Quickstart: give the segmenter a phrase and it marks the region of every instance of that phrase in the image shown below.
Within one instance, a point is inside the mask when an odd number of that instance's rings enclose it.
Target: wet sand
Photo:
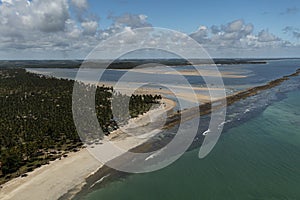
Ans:
[[[175,75],[194,76],[209,76],[213,77],[232,78],[244,78],[248,76],[244,75],[243,75],[236,72],[225,72],[217,70],[213,70],[215,69],[213,67],[212,70],[204,69],[198,66],[195,66],[195,69],[178,70],[177,72],[176,67],[173,67],[174,70],[169,70],[167,69],[171,67],[164,67],[156,66],[158,67],[144,68],[136,68],[128,70],[120,70],[118,71],[134,72],[150,74],[170,75]]]

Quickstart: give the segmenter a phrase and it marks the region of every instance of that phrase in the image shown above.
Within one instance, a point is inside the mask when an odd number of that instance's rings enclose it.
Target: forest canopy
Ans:
[[[66,155],[69,151],[76,151],[83,146],[81,139],[78,135],[73,121],[72,108],[72,96],[74,81],[43,76],[27,72],[25,69],[0,69],[0,148],[0,183],[25,173],[51,161]],[[135,117],[148,111],[154,104],[158,104],[161,97],[160,95],[135,95],[129,96],[119,93],[115,93],[112,87],[89,85],[80,83],[84,90],[88,90],[95,89],[95,108],[98,121],[104,134],[108,135],[112,131],[118,129],[118,124],[125,123],[128,117]],[[120,111],[112,113],[112,96],[117,97],[117,105]],[[129,114],[127,117],[122,115],[122,109],[125,102],[129,102]]]

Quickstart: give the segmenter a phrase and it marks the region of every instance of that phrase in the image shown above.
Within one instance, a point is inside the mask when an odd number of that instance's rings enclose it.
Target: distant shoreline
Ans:
[[[220,65],[225,65],[248,64],[267,64],[267,62],[272,60],[293,59],[300,59],[300,58],[264,58],[266,59],[260,58],[217,58],[213,59],[190,59],[189,61],[181,59],[137,59],[111,60],[98,60],[94,61],[76,60],[4,60],[0,61],[0,68],[12,67],[23,68],[79,68],[84,63],[84,67],[97,68],[104,68],[108,67],[110,69],[131,69],[145,64],[154,63],[170,66],[195,65],[209,65],[213,64]]]

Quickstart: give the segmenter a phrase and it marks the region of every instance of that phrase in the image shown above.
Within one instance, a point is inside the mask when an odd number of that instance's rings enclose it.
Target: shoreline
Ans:
[[[28,174],[28,176],[15,178],[1,185],[0,192],[0,199],[5,200],[16,199],[14,200],[31,199],[59,199],[67,193],[72,196],[76,195],[86,183],[86,179],[96,173],[99,169],[103,167],[103,163],[101,163],[90,153],[88,149],[84,148],[77,152],[70,152],[67,157],[53,161],[48,164],[36,169]],[[134,137],[130,137],[123,133],[118,129],[105,139],[113,143],[127,151],[140,145],[148,140],[148,137],[137,139]],[[136,118],[131,119],[127,125],[129,126],[137,121],[141,121],[146,125],[152,122],[146,122],[150,119],[149,116],[154,112],[159,112],[161,116],[163,113],[171,111],[176,106],[175,102],[169,99],[163,98],[160,106],[143,114]]]
[[[96,160],[88,153],[86,149],[83,149],[78,152],[68,154],[68,157],[58,160],[52,161],[49,165],[45,165],[39,168],[28,174],[28,176],[23,178],[21,177],[16,178],[2,185],[0,192],[0,199],[4,200],[15,199],[48,199],[57,199],[71,187],[75,187],[74,182],[87,178],[99,165],[98,161]],[[90,163],[86,166],[84,163]],[[84,164],[79,165],[77,163],[82,163]],[[70,169],[67,171],[63,169]],[[75,162],[78,165],[74,165]]]
[[[103,187],[110,182],[118,178],[125,177],[129,174],[127,173],[118,171],[114,169],[110,168],[104,165],[98,172],[87,178],[87,182],[88,184],[83,187],[81,191],[74,197],[79,197],[83,196],[93,187],[100,181],[101,183],[101,187]],[[228,106],[243,99],[253,96],[257,95],[261,91],[273,88],[280,85],[291,77],[298,76],[300,73],[300,68],[294,73],[275,80],[271,81],[264,85],[250,88],[247,90],[238,92],[238,93],[231,95],[227,97],[227,104]],[[153,148],[151,145],[151,141],[150,141],[130,150],[132,151],[143,152],[150,152]],[[178,116],[175,114],[173,120],[168,121],[165,128],[175,127],[173,126],[177,124],[174,120],[178,122],[178,119],[174,119]],[[200,114],[202,115],[210,114],[211,110],[208,105],[209,104],[205,104],[201,106],[204,111]],[[161,148],[169,142],[169,138],[164,139],[166,140],[159,141]],[[59,199],[61,200],[69,199],[68,194],[66,194]],[[202,138],[197,138],[198,142],[199,142],[205,137],[201,135]],[[103,180],[104,176],[107,179]],[[194,117],[196,116],[191,116]]]
[[[148,116],[152,114],[154,112],[169,112],[173,109],[175,108],[176,103],[172,100],[163,97],[162,101],[161,108],[158,108],[151,110],[144,114],[139,116],[140,117],[130,119],[127,125],[124,125],[124,127],[120,127],[119,129],[112,132],[109,136],[104,136],[104,140],[111,142],[117,146],[117,147],[121,148],[126,151],[128,151],[137,147],[144,144],[150,138],[154,135],[150,134],[147,134],[146,137],[132,136],[125,133],[122,131],[124,130],[131,125],[136,123],[138,121],[142,121],[143,125],[141,126],[147,126],[149,121]],[[89,174],[84,180],[84,181],[72,188],[67,192],[66,192],[58,199],[71,199],[77,195],[87,183],[87,179],[94,176],[101,168],[106,167],[104,163],[103,165],[99,166],[96,170]],[[98,182],[102,181],[110,175],[106,175],[101,178]],[[159,120],[159,116],[155,119],[155,120]],[[91,153],[88,154],[92,155]],[[92,186],[89,187],[93,187],[93,184]]]
[[[86,149],[84,149],[76,153],[70,153],[71,155],[66,158],[52,162],[48,165],[43,166],[32,172],[26,177],[23,178],[19,177],[12,180],[4,184],[0,190],[0,199],[13,199],[25,199],[32,198],[33,195],[40,195],[38,199],[42,196],[46,199],[58,199],[72,197],[84,188],[86,181],[103,168],[107,170],[107,166],[99,164],[98,160],[95,164],[95,159],[88,153]],[[264,85],[251,88],[248,89],[229,96],[225,99],[227,100],[226,105],[230,105],[242,99],[255,95],[259,92],[279,85],[290,77],[299,75],[300,71],[299,69],[294,73],[269,82]],[[192,109],[190,110],[186,110],[180,113],[181,114],[175,113],[174,115],[170,116],[165,125],[166,129],[178,124],[178,119],[180,119],[180,114],[186,116],[185,121],[190,119],[198,115],[199,117],[199,113],[194,113],[191,115],[187,115]],[[214,102],[211,102],[200,105],[201,115],[209,114],[211,111],[211,104]],[[145,140],[144,143],[138,144],[130,149],[142,149],[147,151],[150,148]],[[72,177],[73,175],[73,180],[66,180],[65,175],[66,163],[71,169],[68,175]],[[56,180],[60,178],[63,181],[67,181],[67,186],[62,183],[63,187],[59,184],[62,184]],[[53,181],[50,187],[47,183],[45,186],[45,180],[49,181]],[[81,165],[75,165],[78,168],[74,169],[74,161],[76,164],[81,163]],[[87,166],[91,167],[89,172],[87,175]],[[85,172],[78,174],[82,168]],[[54,176],[52,172],[59,173]],[[43,190],[39,190],[38,187],[42,187]],[[39,192],[35,194],[35,188]],[[78,184],[74,184],[74,182],[81,182]],[[91,165],[95,166],[93,170]],[[225,100],[217,100],[222,102]],[[220,105],[224,107],[224,104]],[[20,196],[17,194],[23,194]],[[2,194],[7,193],[9,194]]]

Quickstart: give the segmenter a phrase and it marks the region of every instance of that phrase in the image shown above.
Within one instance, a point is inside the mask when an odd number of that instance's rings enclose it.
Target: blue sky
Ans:
[[[131,29],[151,26],[172,29],[187,34],[204,46],[213,57],[297,57],[300,49],[300,0],[254,0],[250,1],[236,0],[217,1],[205,0],[191,0],[187,1],[171,0],[69,0],[0,0],[0,59],[61,59],[84,58],[93,48],[96,44],[125,29]]]
[[[245,1],[241,0],[217,0],[219,1],[207,0],[203,1],[199,0],[179,1],[181,0],[150,0],[117,0],[105,1],[91,0],[89,2],[92,12],[96,13],[100,13],[101,18],[100,22],[105,28],[111,24],[111,20],[107,19],[107,15],[122,15],[123,13],[144,14],[148,16],[148,21],[155,26],[172,29],[188,33],[195,31],[200,25],[204,25],[208,26],[224,24],[237,19],[242,19],[247,22],[254,24],[256,30],[268,29],[273,33],[283,38],[294,40],[295,38],[283,33],[282,29],[283,29],[287,26],[295,26],[300,27],[300,0],[249,0]]]

